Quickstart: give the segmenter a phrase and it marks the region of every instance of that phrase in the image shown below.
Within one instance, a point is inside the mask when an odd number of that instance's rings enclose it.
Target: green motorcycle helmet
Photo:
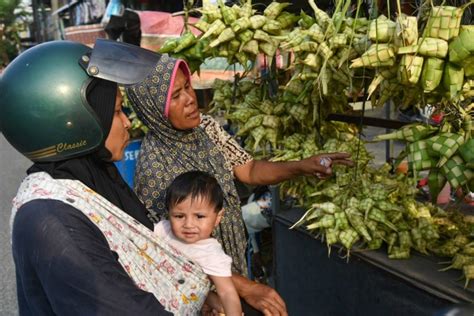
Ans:
[[[86,97],[86,91],[93,78],[87,74],[86,69],[80,64],[87,64],[91,49],[83,44],[67,41],[53,41],[41,44],[29,49],[21,54],[8,65],[0,79],[0,130],[11,145],[28,158],[35,162],[44,162],[59,161],[86,154],[95,150],[104,142],[104,132],[99,119],[88,103]]]

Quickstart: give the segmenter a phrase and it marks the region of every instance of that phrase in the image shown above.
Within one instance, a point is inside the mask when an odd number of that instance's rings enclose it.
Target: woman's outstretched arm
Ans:
[[[344,153],[330,153],[312,156],[299,161],[279,162],[272,162],[261,160],[252,160],[245,164],[234,167],[234,173],[237,179],[244,183],[252,185],[268,185],[275,184],[302,175],[324,177],[330,176],[332,172],[331,166],[335,164],[340,164],[352,166],[353,162],[350,158],[350,154]],[[327,165],[323,162],[329,162]]]

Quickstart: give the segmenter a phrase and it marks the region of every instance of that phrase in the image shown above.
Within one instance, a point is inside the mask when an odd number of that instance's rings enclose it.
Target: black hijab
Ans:
[[[153,225],[148,216],[149,212],[134,193],[128,186],[119,173],[114,163],[110,161],[111,153],[106,149],[104,145],[112,124],[114,112],[117,89],[117,84],[112,82],[101,79],[94,79],[89,85],[87,91],[87,100],[97,115],[101,123],[104,130],[104,140],[102,144],[95,152],[78,157],[56,162],[37,162],[27,170],[28,175],[35,172],[46,172],[55,179],[67,179],[78,180],[99,194],[137,220],[150,229],[153,230]]]

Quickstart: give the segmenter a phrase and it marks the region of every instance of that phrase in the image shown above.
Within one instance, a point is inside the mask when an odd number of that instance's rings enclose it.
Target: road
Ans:
[[[6,140],[0,132],[0,275],[1,279],[0,296],[0,316],[18,315],[18,310],[16,298],[16,290],[14,266],[11,253],[10,232],[9,226],[11,206],[11,202],[21,181],[25,174],[25,170],[31,165],[31,162],[16,151]]]

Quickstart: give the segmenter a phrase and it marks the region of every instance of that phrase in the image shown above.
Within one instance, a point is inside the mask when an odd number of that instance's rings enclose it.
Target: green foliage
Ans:
[[[24,30],[25,25],[22,21],[28,14],[20,4],[20,0],[0,0],[0,67],[6,66],[10,61],[18,55],[20,46],[20,38],[19,33]]]

